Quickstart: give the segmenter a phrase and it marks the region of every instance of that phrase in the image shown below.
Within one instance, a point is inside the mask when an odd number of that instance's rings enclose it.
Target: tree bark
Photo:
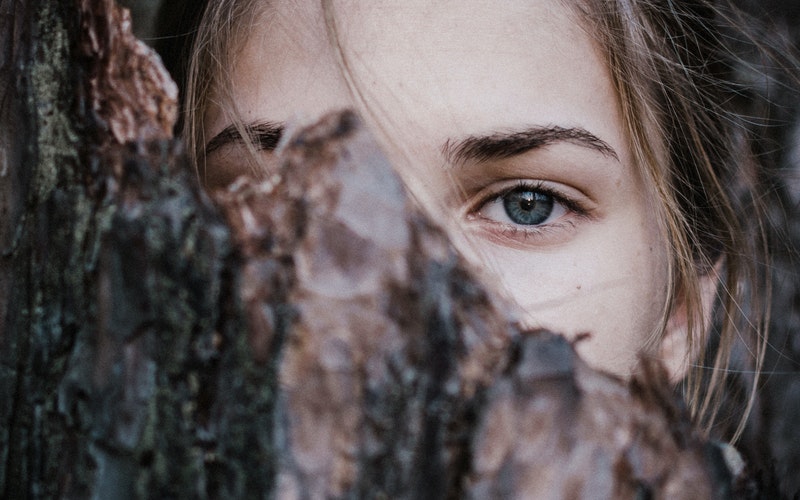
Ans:
[[[131,36],[124,13],[109,0],[2,0],[4,48],[2,137],[3,149],[0,284],[0,437],[0,495],[6,498],[475,498],[498,497],[539,498],[724,498],[747,493],[727,468],[718,449],[698,438],[655,365],[628,384],[586,368],[565,340],[547,332],[521,332],[505,313],[502,303],[480,285],[440,231],[408,202],[402,187],[373,141],[350,113],[331,115],[286,143],[284,167],[264,183],[241,181],[212,201],[203,193],[171,132],[175,117],[175,88],[151,51]]]

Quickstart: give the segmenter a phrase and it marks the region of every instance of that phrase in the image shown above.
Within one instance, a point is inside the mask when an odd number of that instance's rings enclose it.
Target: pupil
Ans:
[[[548,219],[552,213],[554,202],[552,196],[539,192],[526,189],[521,189],[510,192],[503,199],[504,210],[513,223],[523,225],[537,225],[542,223]]]

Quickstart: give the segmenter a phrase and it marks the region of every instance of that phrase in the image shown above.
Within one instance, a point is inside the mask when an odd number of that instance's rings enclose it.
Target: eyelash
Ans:
[[[588,211],[578,202],[559,191],[547,185],[542,181],[535,181],[519,180],[515,184],[484,196],[477,201],[468,212],[467,217],[472,220],[483,220],[495,226],[492,230],[500,232],[503,237],[516,239],[534,237],[545,237],[549,232],[574,227],[576,223],[576,218],[580,219],[588,216]],[[551,197],[554,203],[563,207],[567,212],[555,221],[529,226],[521,224],[498,222],[480,214],[490,203],[500,203],[503,198],[517,191],[528,191],[542,194]]]

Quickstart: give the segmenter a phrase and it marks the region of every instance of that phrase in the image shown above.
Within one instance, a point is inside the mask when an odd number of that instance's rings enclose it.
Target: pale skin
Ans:
[[[506,0],[501,5],[483,1],[334,1],[333,17],[347,73],[326,30],[324,15],[318,2],[275,1],[263,12],[232,67],[233,100],[243,123],[282,125],[308,122],[332,110],[354,107],[366,119],[416,200],[448,230],[457,248],[521,309],[524,326],[549,328],[573,339],[587,332],[591,336],[577,343],[577,350],[592,366],[626,378],[633,371],[647,338],[660,329],[668,286],[667,243],[649,192],[634,159],[622,122],[619,99],[597,47],[569,9],[556,0]],[[685,322],[673,317],[660,345],[649,354],[661,357],[674,380],[686,371]],[[217,188],[242,172],[244,148],[229,144],[208,153],[209,185]],[[213,107],[203,119],[207,137],[213,137],[232,124],[232,112]],[[261,152],[268,165],[272,152]]]

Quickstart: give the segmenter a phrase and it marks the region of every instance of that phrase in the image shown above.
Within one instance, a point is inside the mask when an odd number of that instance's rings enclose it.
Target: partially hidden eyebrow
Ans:
[[[278,123],[272,122],[261,122],[242,125],[249,139],[258,151],[273,151],[277,146],[284,132],[284,126]],[[235,125],[229,125],[209,141],[205,147],[205,156],[225,146],[232,144],[242,144],[245,142],[240,132]]]
[[[453,165],[460,165],[469,161],[480,162],[505,159],[526,153],[531,150],[544,147],[559,142],[571,143],[597,151],[618,161],[619,157],[616,151],[607,143],[585,129],[579,128],[567,128],[555,126],[531,127],[523,130],[506,132],[498,132],[480,136],[471,136],[458,140],[448,139],[441,148],[444,157]]]

